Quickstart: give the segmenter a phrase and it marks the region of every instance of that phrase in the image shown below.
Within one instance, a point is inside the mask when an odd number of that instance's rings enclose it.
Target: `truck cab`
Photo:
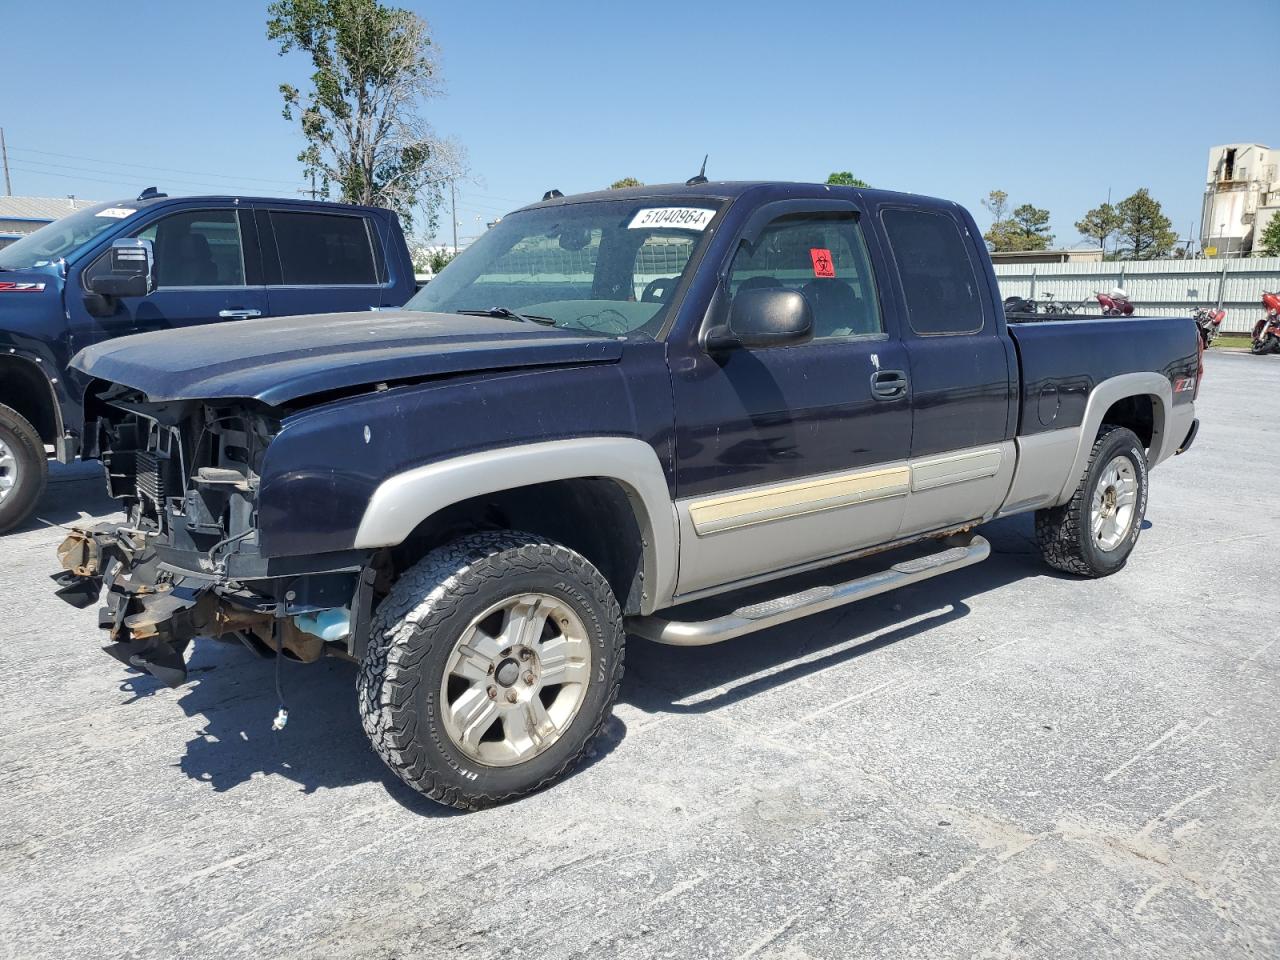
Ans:
[[[397,216],[388,210],[332,203],[223,196],[169,198],[151,188],[132,200],[98,204],[60,219],[0,251],[0,532],[21,523],[34,508],[44,486],[49,450],[61,462],[73,461],[80,449],[83,395],[88,380],[68,365],[74,354],[91,345],[128,335],[262,317],[364,310],[403,305],[415,291],[413,268]],[[118,251],[132,247],[137,253],[132,261]]]

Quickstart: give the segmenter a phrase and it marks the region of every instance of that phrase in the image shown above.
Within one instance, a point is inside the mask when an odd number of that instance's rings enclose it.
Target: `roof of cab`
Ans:
[[[661,184],[596,191],[555,197],[526,205],[514,212],[572,203],[607,200],[655,199],[732,201],[752,191],[792,192],[796,195],[846,194],[852,192],[883,202],[897,199],[918,203],[944,205],[953,202],[937,198],[886,190],[802,182],[780,181],[711,181],[691,185],[684,183]]]
[[[317,206],[340,207],[366,211],[381,211],[385,212],[386,208],[352,204],[336,200],[314,200],[302,198],[272,197],[264,197],[235,194],[224,194],[172,195],[161,193],[156,195],[123,199],[97,204],[103,207],[122,207],[136,210],[162,204],[199,202],[204,201],[232,201],[245,204],[262,204],[300,206],[304,207]]]

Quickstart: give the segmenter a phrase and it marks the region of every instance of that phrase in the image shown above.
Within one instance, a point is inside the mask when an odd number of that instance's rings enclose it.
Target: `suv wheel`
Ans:
[[[472,534],[435,550],[401,576],[375,615],[369,647],[358,677],[359,704],[364,726],[377,753],[403,781],[435,801],[465,809],[477,809],[524,795],[560,778],[580,759],[610,713],[623,673],[624,636],[621,611],[607,582],[591,563],[574,551],[536,535],[504,531]]]
[[[35,507],[46,485],[48,465],[43,442],[36,430],[29,421],[8,406],[0,405],[0,532],[4,532],[23,522]]]
[[[1104,425],[1095,441],[1085,473],[1071,500],[1063,505],[1038,511],[1035,515],[1036,533],[1043,558],[1051,566],[1063,571],[1089,577],[1107,576],[1123,567],[1138,538],[1145,515],[1148,476],[1146,453],[1140,440],[1131,430],[1114,425]]]

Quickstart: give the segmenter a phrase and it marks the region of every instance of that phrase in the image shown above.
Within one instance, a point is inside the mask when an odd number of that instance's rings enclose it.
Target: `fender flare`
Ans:
[[[642,607],[646,613],[668,602],[675,590],[678,556],[677,521],[664,470],[652,446],[636,438],[595,437],[551,441],[495,449],[448,459],[404,471],[382,481],[368,502],[353,544],[357,549],[373,549],[398,545],[422,522],[448,506],[481,495],[552,481],[600,477],[617,481],[630,499],[643,538],[645,583],[649,585]]]
[[[1153,432],[1148,458],[1149,463],[1152,467],[1168,457],[1181,438],[1170,438],[1167,433],[1166,424],[1172,404],[1172,387],[1167,377],[1153,372],[1134,372],[1110,378],[1099,383],[1090,393],[1080,428],[1077,450],[1071,468],[1057,497],[1051,503],[1060,505],[1070,500],[1086,467],[1096,438],[1107,410],[1115,403],[1131,397],[1146,396],[1151,398],[1153,409]]]
[[[14,347],[0,348],[0,368],[6,362],[16,362],[26,367],[36,375],[38,380],[43,383],[47,394],[47,400],[51,407],[55,436],[48,441],[56,446],[58,438],[66,434],[61,401],[56,388],[57,376],[50,376],[50,367],[46,357]]]

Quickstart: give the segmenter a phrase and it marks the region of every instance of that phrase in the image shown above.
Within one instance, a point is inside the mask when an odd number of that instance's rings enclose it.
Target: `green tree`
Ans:
[[[428,245],[424,242],[411,248],[411,257],[415,273],[421,274],[426,273],[437,274],[455,258],[456,252],[448,247]]]
[[[1150,196],[1147,188],[1141,188],[1117,205],[1117,210],[1123,221],[1119,231],[1125,253],[1135,259],[1151,259],[1160,257],[1168,253],[1177,241],[1176,233],[1171,229],[1171,222],[1163,213],[1160,203]]]
[[[1117,233],[1123,224],[1123,218],[1112,203],[1107,202],[1088,211],[1074,226],[1081,235],[1097,241],[1104,254],[1107,240]]]
[[[1054,236],[1048,232],[1049,212],[1024,203],[1010,212],[1008,195],[1005,191],[997,189],[991,191],[982,201],[983,206],[993,215],[993,224],[984,234],[984,238],[994,252],[1037,250],[1045,249]]]
[[[609,189],[620,189],[632,187],[640,187],[644,186],[643,182],[633,177],[628,176],[615,181],[611,184]]]
[[[1013,210],[1012,218],[1017,230],[1021,250],[1045,250],[1053,239],[1053,235],[1048,230],[1050,215],[1048,210],[1024,203]]]
[[[456,256],[457,252],[451,249],[442,247],[438,247],[431,252],[428,257],[428,264],[432,273],[437,274],[441,272]]]
[[[865,188],[869,188],[870,184],[856,177],[849,171],[838,171],[830,173],[825,183],[828,185],[839,185]]]
[[[1004,190],[994,189],[980,202],[990,212],[994,222],[983,236],[994,253],[1018,249],[1017,242],[1017,228],[1009,216],[1008,195]]]
[[[1272,216],[1266,228],[1262,233],[1257,246],[1264,253],[1269,256],[1280,256],[1280,214]]]
[[[438,70],[428,24],[416,14],[372,0],[276,0],[268,5],[267,37],[278,43],[281,56],[295,49],[309,56],[313,70],[306,92],[289,83],[281,83],[285,119],[299,122],[306,146],[297,157],[323,197],[334,191],[346,202],[392,207],[410,225],[416,210],[425,214],[427,233],[434,229],[441,185],[460,173],[460,151],[437,138],[422,115],[422,102],[438,93]]]

